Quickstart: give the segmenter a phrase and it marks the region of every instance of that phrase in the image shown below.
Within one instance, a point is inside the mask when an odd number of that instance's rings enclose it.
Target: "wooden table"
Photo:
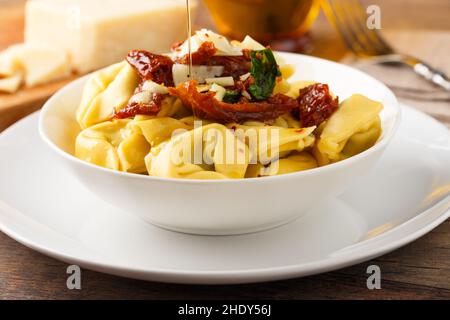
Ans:
[[[0,299],[119,299],[125,298],[136,299],[226,299],[230,298],[269,299],[450,299],[450,219],[437,228],[422,238],[407,246],[374,260],[337,271],[305,278],[261,284],[225,286],[192,286],[155,283],[120,278],[86,270],[82,270],[82,291],[69,291],[66,287],[66,264],[32,251],[4,235],[0,233]],[[450,7],[448,0],[433,0],[425,2],[418,0],[399,0],[394,2],[386,0],[370,1],[382,7],[384,33],[391,42],[401,49],[417,55],[450,72],[450,62],[448,58],[450,53],[450,23],[449,19]],[[315,46],[313,54],[337,60],[344,58],[347,53],[342,45],[337,41],[337,36],[321,16],[311,31]],[[429,113],[450,127],[450,105],[447,101],[435,102],[412,99],[401,99]],[[366,286],[366,268],[373,264],[380,266],[382,273],[382,290],[368,290]],[[17,6],[4,6],[0,12],[0,21],[17,13]],[[205,25],[212,24],[203,10],[199,22]],[[0,22],[0,48],[6,44],[1,36],[7,25]],[[20,39],[21,33],[17,29],[7,31],[9,35],[15,34],[16,39]],[[404,82],[410,83],[409,79],[400,79],[400,86]],[[10,8],[10,16],[3,8]],[[6,3],[16,1],[23,0],[6,0]]]

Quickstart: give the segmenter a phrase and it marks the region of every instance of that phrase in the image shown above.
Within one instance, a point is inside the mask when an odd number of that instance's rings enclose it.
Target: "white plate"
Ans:
[[[132,215],[123,212],[98,199],[84,188],[50,156],[37,134],[38,113],[24,119],[0,135],[0,230],[29,247],[55,258],[93,270],[133,278],[168,282],[212,284],[257,282],[304,276],[336,269],[376,257],[410,242],[425,234],[450,216],[450,134],[445,127],[429,117],[404,106],[404,120],[397,135],[374,170],[340,196],[321,204],[306,216],[289,224],[269,231],[239,236],[194,236],[167,231],[146,223]]]

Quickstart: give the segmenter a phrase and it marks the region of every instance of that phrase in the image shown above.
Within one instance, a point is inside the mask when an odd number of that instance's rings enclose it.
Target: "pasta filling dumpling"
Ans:
[[[342,160],[364,151],[374,145],[381,135],[381,121],[379,115],[383,108],[382,104],[361,95],[354,95],[342,102],[338,109],[320,129],[321,131],[320,136],[314,149],[314,153],[320,165],[325,165],[329,163]]]
[[[302,80],[298,81],[295,81],[291,83],[290,84],[289,89],[285,94],[290,97],[295,99],[299,97],[299,92],[300,90],[316,83],[315,81],[307,81]]]
[[[294,128],[298,129],[302,127],[301,126],[300,121],[293,116],[292,113],[287,113],[281,116],[276,119],[275,120],[272,125],[285,128]]]
[[[268,165],[265,166],[259,163],[249,165],[246,175],[246,178],[254,178],[258,177],[280,175],[285,174],[312,169],[317,167],[317,162],[315,158],[308,152],[304,151],[299,153],[295,152],[285,158],[280,159],[272,162]]]
[[[80,127],[84,129],[96,124],[109,120],[114,111],[117,111],[126,106],[130,98],[132,97],[139,82],[139,76],[135,71],[128,63],[124,61],[101,70],[93,74],[86,84],[83,93],[81,102],[76,114],[76,117]]]
[[[75,151],[75,155],[80,159],[106,168],[128,172],[137,173],[145,173],[146,169],[145,165],[144,158],[150,151],[150,145],[142,134],[134,132],[129,128],[130,120],[115,120],[101,123],[84,130],[79,134],[76,140]]]
[[[130,123],[129,126],[133,131],[139,133],[145,137],[145,138],[152,147],[154,147],[167,140],[173,135],[173,133],[180,129],[185,130],[191,130],[192,128],[189,124],[183,121],[168,117],[164,117],[158,118],[155,117],[151,118],[147,118],[135,117],[135,120]]]
[[[161,106],[161,110],[158,112],[157,116],[160,117],[167,117],[180,118],[185,117],[190,115],[190,112],[186,109],[182,103],[178,98],[170,96],[168,96],[163,99]]]
[[[249,151],[245,143],[236,138],[231,130],[220,124],[215,123],[196,128],[190,131],[181,132],[167,141],[154,148],[146,158],[146,163],[149,174],[153,176],[172,178],[201,179],[230,179],[244,178],[249,162]]]
[[[291,152],[296,151],[300,152],[309,147],[313,146],[315,139],[313,133],[316,127],[300,128],[287,128],[275,126],[271,126],[256,122],[247,122],[243,125],[237,124],[229,124],[228,127],[233,129],[236,136],[247,144],[252,156],[251,161],[252,164],[260,163],[264,165],[269,164],[272,160],[276,160],[283,157]]]

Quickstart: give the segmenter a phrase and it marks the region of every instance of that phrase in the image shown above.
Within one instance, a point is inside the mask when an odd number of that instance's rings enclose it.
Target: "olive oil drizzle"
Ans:
[[[186,10],[187,16],[187,23],[188,43],[188,47],[189,61],[188,78],[191,78],[192,72],[192,59],[191,36],[192,32],[191,19],[190,0],[186,0],[187,12]]]

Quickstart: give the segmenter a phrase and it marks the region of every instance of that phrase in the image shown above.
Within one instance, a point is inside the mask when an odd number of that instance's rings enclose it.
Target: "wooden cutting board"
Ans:
[[[0,132],[13,123],[25,116],[41,108],[47,99],[63,86],[77,78],[75,76],[68,79],[30,88],[21,89],[21,90],[13,94],[8,94],[0,93]]]
[[[13,123],[23,117],[41,108],[45,101],[59,89],[77,77],[73,76],[71,78],[31,88],[23,88],[16,93],[10,94],[0,93],[0,132]],[[18,43],[23,41],[24,11],[24,1],[20,0],[6,2],[1,4],[0,17],[0,51],[6,48],[11,44]]]

